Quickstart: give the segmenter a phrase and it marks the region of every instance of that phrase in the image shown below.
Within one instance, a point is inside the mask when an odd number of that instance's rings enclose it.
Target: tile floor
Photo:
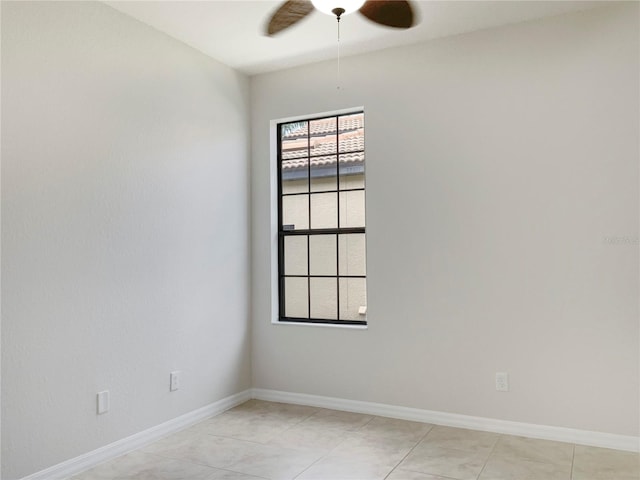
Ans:
[[[106,463],[74,477],[73,480],[293,480],[527,480],[640,480],[639,456],[632,453],[460,429],[311,407],[252,400],[183,431],[164,438],[140,450]]]

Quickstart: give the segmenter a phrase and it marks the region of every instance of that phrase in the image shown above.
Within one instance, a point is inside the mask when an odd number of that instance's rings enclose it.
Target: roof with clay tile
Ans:
[[[300,122],[293,122],[299,127],[287,131],[283,136],[283,140],[293,138],[306,137],[308,125],[311,124],[311,136],[326,134],[336,133],[336,124],[335,117],[322,118],[323,119]],[[339,117],[339,122],[340,132],[360,130],[364,128],[364,119],[363,114],[356,114],[352,115]]]
[[[336,117],[331,117],[322,119],[295,123],[292,128],[286,131],[282,138],[282,170],[290,170],[307,168],[310,155],[311,167],[329,166],[336,163]],[[363,114],[359,114],[339,117],[339,154],[340,164],[362,164],[364,160],[364,135]],[[310,125],[311,134],[307,133]]]

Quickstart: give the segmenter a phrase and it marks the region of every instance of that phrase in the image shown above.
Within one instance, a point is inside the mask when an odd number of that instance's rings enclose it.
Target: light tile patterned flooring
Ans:
[[[167,437],[140,450],[101,465],[74,477],[73,480],[310,480],[618,480],[639,480],[640,474],[638,454],[576,445],[489,433],[310,407],[252,400],[188,429]]]

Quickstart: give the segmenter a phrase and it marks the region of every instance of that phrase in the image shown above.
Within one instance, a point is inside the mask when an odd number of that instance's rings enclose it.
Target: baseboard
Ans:
[[[245,390],[163,423],[90,452],[25,477],[21,480],[61,480],[82,472],[104,462],[138,449],[167,435],[184,429],[207,418],[223,412],[252,398],[252,390]]]
[[[166,422],[77,457],[22,478],[21,480],[61,480],[82,472],[104,462],[138,449],[163,437],[186,428],[207,418],[221,413],[252,398],[269,401],[305,405],[374,415],[448,426],[571,443],[636,452],[640,451],[640,438],[636,437],[509,421],[441,412],[407,407],[313,395],[254,388],[235,394]]]
[[[312,406],[354,412],[448,426],[556,441],[621,450],[636,452],[640,451],[640,437],[612,434],[567,428],[524,423],[427,410],[362,401],[349,400],[322,396],[253,388],[252,393],[253,398],[262,400]]]

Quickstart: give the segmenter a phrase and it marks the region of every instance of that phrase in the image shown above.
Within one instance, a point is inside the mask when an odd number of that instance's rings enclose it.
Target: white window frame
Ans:
[[[359,325],[300,322],[288,322],[279,320],[279,275],[278,252],[278,164],[278,148],[277,133],[279,124],[312,119],[322,117],[327,117],[365,111],[363,106],[294,116],[271,120],[269,133],[270,137],[270,253],[271,315],[271,324],[276,325],[291,325],[307,327],[336,328],[362,330],[368,329],[368,325]],[[365,197],[365,226],[366,222],[366,195]],[[366,315],[369,317],[369,310]]]

